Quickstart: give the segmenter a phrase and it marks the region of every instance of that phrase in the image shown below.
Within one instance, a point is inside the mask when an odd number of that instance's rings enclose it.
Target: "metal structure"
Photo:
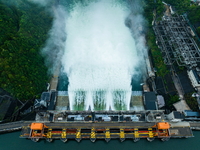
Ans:
[[[59,139],[65,143],[68,139],[75,139],[78,143],[83,139],[89,139],[94,142],[98,139],[105,139],[106,142],[108,142],[112,139],[120,139],[121,143],[126,139],[131,139],[135,142],[139,141],[141,138],[145,138],[150,142],[157,138],[161,139],[162,141],[166,141],[172,138],[182,138],[193,137],[192,131],[191,131],[189,123],[178,123],[178,125],[173,123],[163,122],[154,122],[150,123],[144,122],[125,122],[121,123],[117,122],[98,122],[94,123],[90,122],[84,122],[52,123],[48,123],[34,122],[29,125],[23,127],[20,137],[22,138],[26,138],[30,139],[35,142],[39,141],[41,139],[45,139],[50,142],[55,139]]]
[[[61,112],[53,111],[48,112],[54,115],[52,121],[38,120],[29,124],[29,125],[26,124],[22,127],[21,138],[26,138],[30,139],[35,142],[41,139],[46,139],[49,143],[54,139],[61,139],[64,143],[69,139],[74,139],[79,142],[83,139],[90,139],[93,143],[97,139],[104,139],[108,142],[112,139],[120,139],[122,143],[126,139],[133,139],[135,142],[142,138],[146,138],[150,142],[159,137],[162,141],[166,141],[172,138],[193,137],[189,122],[182,122],[176,123],[168,122],[165,118],[164,113],[161,111],[155,110],[157,111],[143,111],[139,112],[131,111],[123,111],[115,112],[111,111],[107,112],[99,111],[95,112],[85,111],[79,112],[65,111]]]
[[[90,139],[93,143],[97,139],[104,139],[108,142],[112,139],[114,139],[119,138],[122,143],[126,138],[131,139],[132,139],[136,142],[137,141],[141,138],[147,138],[147,140],[151,142],[152,141],[156,138],[160,138],[164,141],[168,140],[171,136],[170,128],[170,124],[166,122],[161,122],[154,125],[152,124],[145,126],[146,125],[139,127],[129,124],[122,124],[120,128],[118,124],[111,123],[107,124],[103,127],[102,128],[102,124],[93,124],[89,123],[89,124],[86,123],[78,125],[78,127],[75,123],[74,126],[68,125],[66,124],[56,128],[53,126],[47,126],[43,123],[33,123],[30,125],[23,128],[21,136],[23,138],[29,138],[33,141],[36,142],[40,139],[45,139],[49,142],[50,142],[54,139],[61,139],[61,141],[65,142],[69,139],[74,139],[78,142],[80,142],[82,138],[83,139]],[[193,136],[191,132],[189,132],[188,137],[189,137]],[[84,124],[88,124],[85,127]]]
[[[157,42],[156,40],[156,42],[159,48],[160,48],[166,65],[172,65],[175,61],[180,66],[185,66],[189,68],[192,68],[197,66],[197,62],[200,62],[200,51],[197,45],[192,37],[192,31],[190,27],[188,26],[187,22],[184,17],[185,16],[181,16],[175,15],[177,16],[169,16],[171,17],[165,16],[164,15],[163,20],[156,24],[153,28],[156,35]]]

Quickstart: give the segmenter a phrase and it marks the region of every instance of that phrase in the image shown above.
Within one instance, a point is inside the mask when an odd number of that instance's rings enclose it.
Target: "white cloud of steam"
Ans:
[[[64,52],[67,35],[66,30],[66,21],[67,13],[62,6],[58,6],[54,8],[54,19],[53,23],[52,28],[49,32],[49,34],[50,38],[47,40],[46,45],[42,50],[42,52],[41,52],[44,57],[46,57],[46,64],[49,68],[49,72],[52,74],[55,74],[55,71],[59,68],[60,68],[61,59]]]
[[[141,72],[145,78],[146,76],[146,70],[147,72],[145,65],[146,67],[146,62],[143,60],[148,57],[147,49],[146,45],[145,34],[145,29],[146,21],[142,14],[143,13],[142,0],[131,0],[133,1],[129,1],[129,5],[131,12],[127,18],[125,23],[130,29],[132,33],[132,35],[134,39],[136,44],[136,48],[138,52],[138,54],[141,60],[140,61],[139,65]]]
[[[131,77],[138,74],[138,67],[140,71],[145,72],[145,63],[144,59],[147,55],[145,44],[145,38],[143,33],[145,21],[142,15],[142,8],[138,0],[133,0],[129,9],[125,2],[118,2],[121,0],[114,0],[110,1],[106,0],[95,0],[92,2],[87,2],[87,5],[82,6],[81,2],[76,3],[68,16],[67,12],[60,6],[56,7],[54,11],[54,20],[52,28],[49,33],[50,38],[47,40],[46,45],[42,51],[42,53],[46,58],[47,65],[49,66],[51,73],[54,73],[56,68],[58,68],[61,60],[64,71],[68,76],[70,84],[68,88],[69,92],[70,108],[73,109],[75,91],[81,90],[86,92],[87,98],[85,102],[86,110],[89,106],[94,109],[92,97],[92,92],[102,90],[107,92],[106,109],[108,110],[110,106],[114,109],[114,104],[111,93],[114,91],[125,91],[124,99],[127,109],[129,109],[130,98],[131,94]],[[47,2],[39,0],[33,0],[42,5],[46,5]]]
[[[88,92],[100,90],[103,90],[112,92],[118,90],[128,91],[124,102],[127,104],[127,109],[129,109],[131,90],[131,79],[133,75],[137,74],[136,68],[140,65],[142,60],[144,60],[142,55],[140,56],[146,49],[144,45],[145,43],[144,38],[140,29],[144,22],[140,12],[135,12],[135,9],[130,15],[130,10],[128,10],[125,4],[120,4],[114,1],[101,0],[97,2],[92,2],[88,5],[84,7],[79,3],[76,5],[70,13],[70,17],[68,18],[67,29],[68,38],[66,42],[66,46],[65,53],[63,57],[63,67],[69,78],[70,86],[69,84],[70,107],[73,108],[74,99],[75,95],[74,91],[81,90]],[[129,18],[131,32],[124,24],[129,13]],[[113,109],[113,101],[110,99],[106,101],[108,110],[110,105]],[[89,104],[93,109],[93,103],[91,99],[86,101],[86,107],[87,109]]]
[[[53,15],[53,22],[52,27],[48,34],[49,34],[49,37],[46,42],[45,47],[41,50],[41,54],[45,57],[45,62],[47,67],[48,67],[50,75],[51,74],[58,75],[61,63],[61,59],[64,52],[67,35],[66,30],[66,23],[67,13],[64,8],[63,6],[59,5],[59,0],[27,0],[27,1],[35,3],[42,6],[50,6],[46,9]]]

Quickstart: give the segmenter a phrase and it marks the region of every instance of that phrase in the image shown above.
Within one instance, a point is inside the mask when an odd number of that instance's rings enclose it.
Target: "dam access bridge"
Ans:
[[[185,137],[183,138],[194,137],[188,123],[182,123],[177,125],[173,123],[163,122],[156,122],[158,123],[153,122],[149,123],[139,122],[101,122],[97,122],[93,123],[89,122],[83,122],[51,123],[41,123],[35,122],[30,125],[23,127],[20,137],[23,138],[28,138],[35,142],[41,139],[46,139],[49,143],[54,139],[59,139],[65,143],[68,139],[75,139],[78,143],[83,139],[90,139],[93,143],[97,139],[104,139],[108,142],[112,139],[120,139],[121,143],[126,139],[133,139],[135,143],[140,139],[145,137],[148,141],[152,141],[156,138],[160,138],[162,141],[166,141],[172,138],[180,138]]]
[[[11,132],[16,131],[18,131],[22,129],[22,127],[27,126],[29,126],[32,122],[36,122],[34,121],[16,121],[18,122],[14,122],[8,123],[0,124],[0,134],[3,133]],[[194,130],[200,130],[200,122],[189,122],[190,126],[191,129]],[[47,122],[45,123],[49,123],[51,122]]]
[[[45,139],[50,142],[54,139],[61,139],[64,143],[69,139],[74,139],[79,142],[83,139],[89,139],[93,142],[98,139],[105,139],[107,142],[112,139],[120,139],[122,142],[126,139],[131,139],[135,141],[135,142],[142,138],[146,138],[148,141],[152,141],[156,138],[166,141],[172,138],[182,138],[193,137],[191,128],[197,127],[200,128],[200,123],[179,122],[175,123],[173,122],[169,122],[165,117],[162,111],[143,111],[139,112],[131,111],[96,111],[98,112],[86,111],[79,112],[77,111],[49,111],[47,112],[38,112],[38,115],[34,121],[22,121],[4,124],[0,124],[0,133],[18,130],[21,130],[20,138],[27,138],[32,140],[35,142],[41,139]]]
[[[200,123],[178,122],[177,123],[171,122],[165,119],[162,111],[154,111],[152,112],[148,111],[136,112],[132,111],[116,112],[111,111],[103,112],[90,112],[92,111],[76,112],[67,111],[60,112],[54,111],[50,111],[47,113],[53,114],[53,118],[51,122],[47,119],[51,119],[52,115],[47,115],[46,112],[40,112],[41,116],[34,121],[24,122],[21,121],[19,122],[4,124],[0,124],[0,132],[11,131],[15,129],[21,129],[21,138],[27,138],[32,140],[36,142],[41,139],[45,139],[49,142],[55,139],[61,139],[64,143],[69,139],[74,139],[79,142],[83,139],[89,139],[93,142],[99,139],[105,139],[107,142],[112,139],[118,139],[123,142],[126,139],[131,139],[135,141],[135,142],[142,138],[146,138],[148,141],[152,141],[156,138],[166,141],[172,138],[184,138],[193,137],[191,127],[198,126],[200,127]]]

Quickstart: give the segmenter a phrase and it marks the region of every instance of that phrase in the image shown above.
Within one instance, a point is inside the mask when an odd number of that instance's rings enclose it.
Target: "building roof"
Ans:
[[[155,92],[145,92],[144,95],[145,106],[146,110],[156,110],[157,109],[156,102],[156,97]]]
[[[183,112],[186,117],[200,117],[200,113],[198,112],[194,112],[190,110],[184,110]]]
[[[161,95],[157,95],[158,105],[160,109],[162,107],[165,106],[165,104],[164,97]]]
[[[184,117],[182,113],[178,111],[173,111],[174,117],[176,119],[183,119]]]
[[[47,107],[47,103],[51,102],[50,101],[50,94],[51,96],[50,92],[43,92],[41,95],[40,99],[35,99],[34,106],[36,108],[42,108],[42,106]]]
[[[43,92],[40,99],[43,100],[47,101],[47,103],[50,99],[50,92]]]
[[[177,102],[173,104],[173,105],[177,111],[183,112],[185,110],[190,110],[190,109],[186,102],[184,101],[186,100],[181,100]]]
[[[57,96],[57,92],[55,91],[51,92],[43,92],[40,99],[36,99],[34,104],[35,108],[39,108],[46,109],[45,107],[47,107],[47,109],[48,110],[54,110],[55,108],[56,100]],[[44,107],[43,107],[41,106],[45,106]]]
[[[42,130],[43,128],[43,123],[32,123],[30,128],[33,130]]]

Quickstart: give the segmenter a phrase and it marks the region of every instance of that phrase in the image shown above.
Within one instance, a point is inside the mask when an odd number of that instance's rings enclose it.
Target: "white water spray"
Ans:
[[[99,104],[103,109],[129,109],[129,106],[131,94],[131,79],[134,73],[134,69],[138,66],[139,58],[137,54],[136,45],[135,41],[132,36],[130,30],[125,25],[126,18],[130,12],[127,8],[125,4],[102,0],[97,2],[91,2],[88,6],[83,6],[79,3],[75,6],[71,12],[67,22],[67,27],[66,27],[68,35],[65,52],[63,59],[64,70],[67,74],[69,79],[69,85],[68,92],[69,90],[70,108],[75,109],[76,104],[84,105],[84,109],[88,109],[89,105],[92,109],[98,109]],[[96,102],[98,106],[95,108],[95,104]],[[82,95],[79,93],[85,93]]]

